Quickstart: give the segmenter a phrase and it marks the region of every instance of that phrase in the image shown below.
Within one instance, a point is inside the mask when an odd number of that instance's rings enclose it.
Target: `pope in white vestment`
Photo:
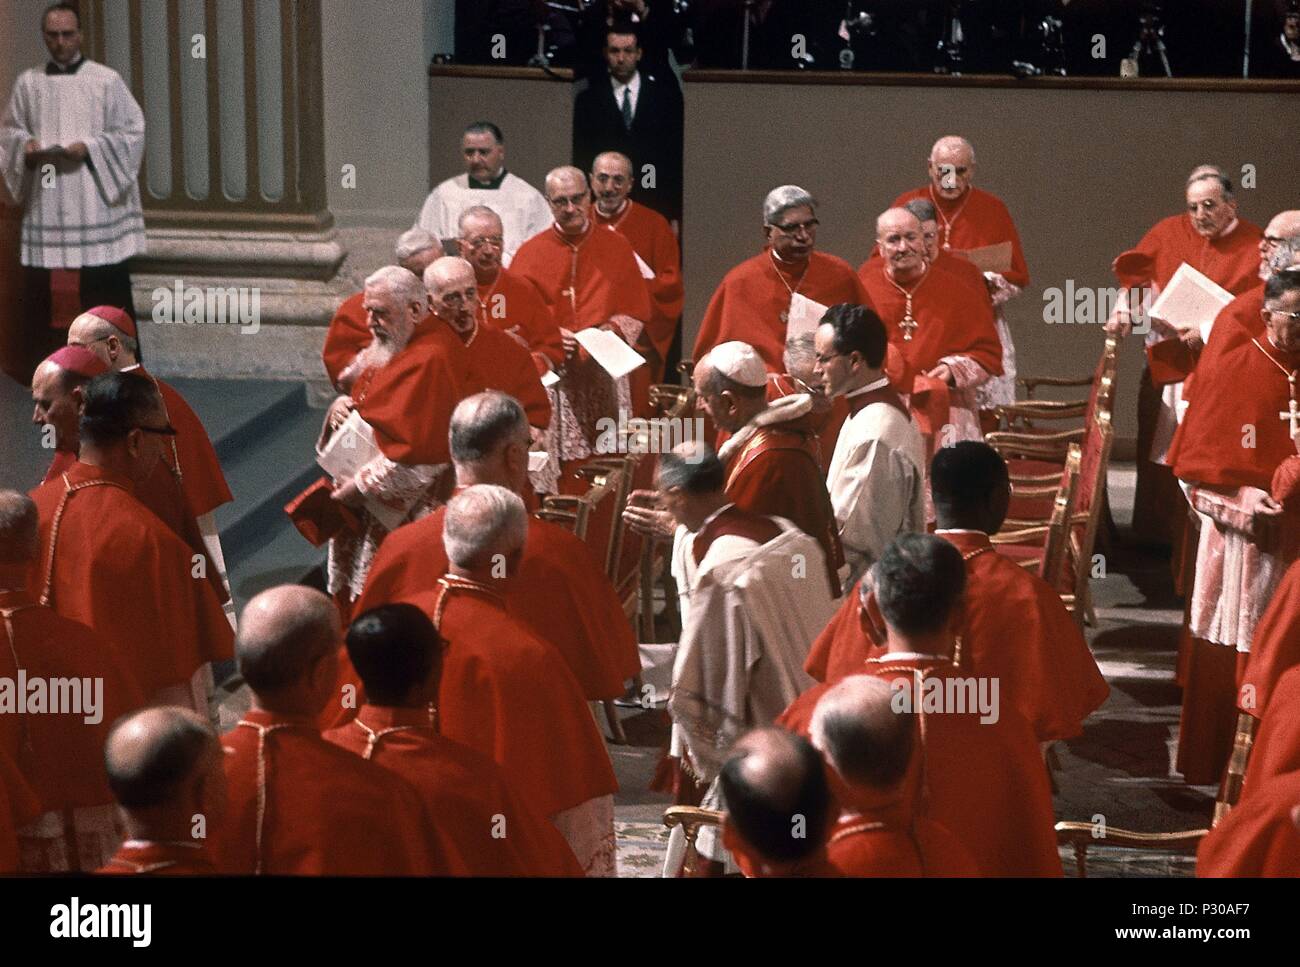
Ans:
[[[841,427],[826,479],[850,574],[843,586],[850,589],[879,558],[889,544],[902,533],[926,531],[926,452],[924,440],[912,416],[889,387],[888,377],[882,378],[845,394],[851,414]]]
[[[709,788],[700,804],[706,808],[722,808],[716,773],[732,742],[750,728],[771,724],[799,694],[816,684],[803,668],[811,644],[834,614],[836,603],[825,580],[825,558],[819,543],[784,518],[747,514],[728,502],[708,518],[695,533],[680,525],[674,537],[672,571],[680,593],[683,630],[674,660],[672,692],[667,706],[673,719],[670,755],[677,757]],[[761,543],[725,525],[728,513],[770,523],[776,536]],[[702,856],[721,861],[726,855],[715,829],[702,829],[695,848]],[[670,846],[669,864],[684,845],[679,827]],[[695,560],[698,537],[721,533],[708,540],[702,560]]]

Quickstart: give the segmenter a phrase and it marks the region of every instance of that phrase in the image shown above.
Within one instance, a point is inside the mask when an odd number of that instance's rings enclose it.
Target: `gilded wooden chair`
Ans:
[[[679,877],[690,857],[695,854],[697,837],[701,828],[705,826],[721,827],[724,815],[722,812],[694,806],[674,805],[665,809],[663,823],[670,831],[679,826],[683,829],[687,846],[683,853],[681,865],[672,870],[665,869],[664,877]]]
[[[573,533],[585,542],[608,572],[609,559],[617,541],[621,541],[622,509],[626,502],[629,483],[628,471],[621,460],[601,460],[591,462],[579,468],[578,473],[590,482],[590,488],[583,495],[552,495],[545,498],[537,517],[570,527]],[[601,703],[612,739],[616,744],[627,744],[627,738],[612,700],[606,700]]]
[[[1231,810],[1238,802],[1241,794],[1252,748],[1259,724],[1259,720],[1244,712],[1239,712],[1231,755],[1216,801],[1212,824],[1217,825]]]
[[[1096,622],[1090,591],[1093,554],[1099,530],[1106,513],[1105,483],[1114,436],[1109,413],[1098,410],[1083,434],[1077,499],[1071,515],[1071,529],[1064,573],[1055,585],[1067,606],[1079,621],[1093,626]],[[1012,532],[1043,526],[1041,503],[1047,495],[1037,475],[1016,475],[1013,479],[1012,509],[1004,526]],[[1012,545],[1024,542],[1003,537],[1002,544]],[[1009,555],[1025,559],[1018,551],[1008,550]],[[1068,454],[1071,444],[1066,444]]]
[[[1210,830],[1204,829],[1159,833],[1144,833],[1108,826],[1103,828],[1094,823],[1063,821],[1055,825],[1057,844],[1073,848],[1077,878],[1087,877],[1087,854],[1090,847],[1116,847],[1168,853],[1190,853],[1194,854],[1201,840]]]
[[[1026,399],[997,408],[1004,430],[1013,432],[1044,433],[1041,423],[1057,423],[1067,420],[1078,420],[1082,426],[1092,419],[1094,413],[1099,410],[1110,412],[1113,405],[1113,391],[1118,361],[1119,337],[1111,335],[1105,339],[1099,362],[1091,375],[1084,377],[1019,377],[1016,382],[1025,389]],[[1039,387],[1062,388],[1081,388],[1086,386],[1091,388],[1087,399],[1065,400],[1038,400],[1033,396]]]
[[[1082,458],[1082,452],[1078,444],[1071,444],[1064,469],[1056,485],[1012,483],[1013,492],[1025,497],[1052,497],[1051,516],[1044,522],[1018,520],[990,538],[995,548],[1027,569],[1036,570],[1041,577],[1055,588],[1063,587],[1070,539],[1076,516],[1075,511]]]

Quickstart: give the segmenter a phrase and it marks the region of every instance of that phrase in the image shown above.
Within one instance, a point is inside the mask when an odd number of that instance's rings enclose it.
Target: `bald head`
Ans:
[[[591,186],[596,198],[596,204],[601,213],[608,216],[615,214],[622,208],[630,193],[633,186],[633,170],[631,160],[624,154],[613,151],[598,154],[592,165]]]
[[[911,711],[895,711],[893,700],[894,691],[890,684],[875,676],[855,675],[842,680],[823,695],[816,705],[810,729],[813,745],[824,754],[834,769],[849,786],[879,792],[891,791],[905,776],[912,758],[915,732]]]
[[[1271,219],[1264,231],[1264,237],[1260,243],[1261,266],[1260,277],[1266,279],[1275,272],[1300,263],[1300,210],[1289,210],[1278,213]]]
[[[478,285],[474,267],[462,257],[444,256],[431,263],[424,272],[424,285],[427,290],[429,306],[436,315],[460,332],[470,332],[476,323],[478,304]]]
[[[891,276],[908,279],[924,271],[924,241],[920,219],[908,209],[900,207],[886,210],[876,220],[876,236],[877,246]]]
[[[727,808],[727,821],[760,858],[770,863],[793,863],[815,854],[824,844],[831,820],[831,798],[820,755],[805,739],[781,729],[767,728],[752,731],[737,741],[720,773],[719,782]]]
[[[200,779],[223,754],[218,738],[206,721],[191,710],[172,706],[146,708],[123,718],[111,729],[105,745],[105,764],[110,787],[119,804],[128,810],[184,804],[183,795],[185,789]]]
[[[38,528],[38,516],[35,503],[26,495],[14,490],[0,490],[0,566],[26,567],[36,560],[39,551]]]
[[[948,201],[954,201],[964,196],[973,181],[975,166],[975,153],[972,145],[965,139],[959,136],[950,135],[939,138],[932,147],[928,161],[928,168],[932,189],[938,197]]]
[[[445,549],[451,564],[468,572],[490,572],[498,562],[508,560],[522,551],[527,535],[527,513],[522,500],[515,492],[501,486],[482,484],[466,488],[447,503],[443,532]]]
[[[343,638],[338,612],[329,598],[317,590],[299,585],[282,585],[260,593],[247,604],[240,618],[236,646],[236,657],[241,675],[257,696],[274,695],[303,684],[321,659],[336,654]]]

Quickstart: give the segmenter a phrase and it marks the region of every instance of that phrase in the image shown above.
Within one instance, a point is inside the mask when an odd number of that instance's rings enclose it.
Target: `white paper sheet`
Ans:
[[[592,327],[575,332],[575,338],[600,366],[614,379],[622,378],[635,369],[645,364],[646,360],[614,333],[596,327]]]
[[[644,261],[640,255],[634,252],[637,264],[642,277],[648,280],[656,278],[656,272]]]
[[[1164,321],[1182,332],[1196,327],[1200,332],[1202,341],[1207,341],[1215,318],[1222,309],[1234,299],[1233,295],[1187,263],[1182,263],[1149,310],[1150,316]]]
[[[371,460],[380,452],[375,440],[373,429],[361,418],[359,411],[353,410],[344,422],[334,433],[323,449],[318,454],[317,462],[328,475],[336,481],[351,479],[361,467]]]
[[[540,381],[543,387],[548,389],[558,384],[561,380],[560,375],[554,370],[549,370],[540,377]]]
[[[528,469],[530,473],[536,473],[543,469],[547,464],[549,460],[549,454],[544,451],[529,451],[529,460]]]
[[[786,337],[787,341],[792,337],[808,332],[815,332],[828,307],[795,292],[791,299],[787,322]]]

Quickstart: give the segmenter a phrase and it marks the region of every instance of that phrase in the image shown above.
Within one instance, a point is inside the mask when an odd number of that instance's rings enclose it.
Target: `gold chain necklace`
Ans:
[[[903,341],[911,341],[914,332],[918,327],[918,323],[913,314],[913,295],[928,277],[929,265],[927,262],[926,267],[919,279],[910,291],[895,281],[890,275],[887,266],[884,272],[886,280],[905,297],[905,315],[899,325],[903,332]]]
[[[1294,440],[1300,433],[1300,406],[1297,402],[1296,394],[1297,386],[1297,376],[1300,375],[1300,370],[1294,370],[1288,371],[1285,366],[1272,356],[1256,338],[1252,338],[1252,342],[1269,361],[1273,363],[1287,378],[1289,398],[1287,410],[1279,413],[1281,419],[1289,422],[1290,437]]]
[[[781,272],[774,252],[769,247],[768,252],[771,263],[778,278],[789,293],[791,302],[800,289],[811,266],[811,254],[808,262],[793,288],[789,284]],[[782,323],[788,323],[789,317],[789,309],[780,313],[780,319]]]
[[[946,217],[934,193],[932,184],[927,189],[940,222],[944,230],[943,250],[951,250],[950,236],[952,227],[970,200],[973,194],[973,189],[968,187],[967,196],[950,219]]]

